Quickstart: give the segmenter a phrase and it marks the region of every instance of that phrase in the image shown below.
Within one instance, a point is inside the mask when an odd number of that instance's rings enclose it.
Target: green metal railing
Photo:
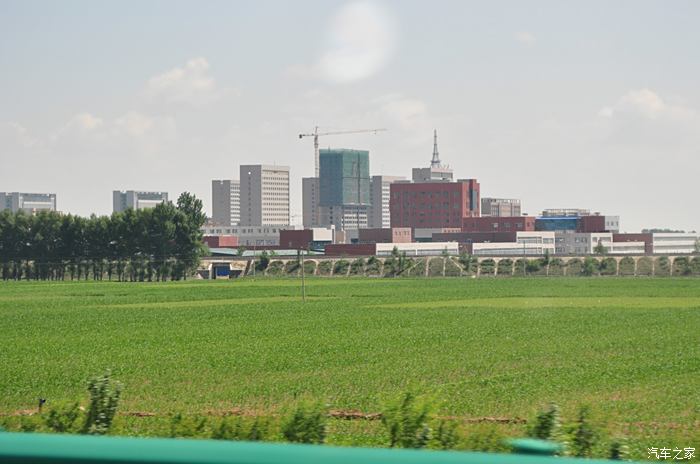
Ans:
[[[353,448],[344,448],[321,445],[306,445],[175,439],[160,439],[25,433],[0,432],[0,463],[142,463],[173,464],[177,463],[208,464],[357,464],[538,464],[611,463],[603,460],[581,460],[541,455],[554,449],[545,442],[515,441],[516,451],[524,451],[530,454],[502,454],[442,451]]]

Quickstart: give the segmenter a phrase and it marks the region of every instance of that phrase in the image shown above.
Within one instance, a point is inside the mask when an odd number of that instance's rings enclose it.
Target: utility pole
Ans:
[[[301,271],[302,293],[302,302],[305,303],[305,279],[304,258],[304,249],[302,248],[300,249],[301,261]]]

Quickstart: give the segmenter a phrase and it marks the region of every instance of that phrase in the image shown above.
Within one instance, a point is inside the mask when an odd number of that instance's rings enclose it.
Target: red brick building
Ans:
[[[390,228],[381,228],[359,229],[359,243],[411,243],[413,238],[412,229],[408,227],[404,228],[396,227]]]
[[[366,243],[362,244],[329,244],[325,246],[324,253],[327,256],[371,256],[376,254],[376,243]]]
[[[536,218],[532,216],[515,216],[513,217],[475,217],[465,218],[462,223],[462,232],[508,232],[531,231],[535,231],[535,224]]]
[[[578,218],[577,225],[577,232],[589,233],[606,232],[606,226],[605,221],[606,217],[601,215],[590,215],[588,216],[582,216]]]
[[[454,182],[392,183],[390,187],[390,214],[392,227],[431,228],[461,227],[464,219],[471,217],[478,217],[480,213],[480,186],[476,179],[467,179]]]
[[[238,237],[231,235],[210,235],[208,236],[203,236],[203,242],[210,248],[235,248],[239,245],[238,241]]]

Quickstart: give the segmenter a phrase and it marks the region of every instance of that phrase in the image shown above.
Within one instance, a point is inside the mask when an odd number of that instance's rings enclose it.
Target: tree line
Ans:
[[[206,250],[202,240],[201,228],[206,220],[201,201],[187,191],[179,196],[176,204],[165,202],[149,209],[130,209],[107,216],[92,215],[88,218],[46,211],[31,215],[21,211],[15,213],[5,210],[0,212],[0,265],[3,280],[89,280],[150,281],[179,280],[193,274]]]

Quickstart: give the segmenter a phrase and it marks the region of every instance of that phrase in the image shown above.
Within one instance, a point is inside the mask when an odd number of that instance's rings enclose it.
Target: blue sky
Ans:
[[[145,189],[195,192],[210,207],[210,179],[237,177],[239,164],[275,162],[292,166],[292,213],[301,213],[301,177],[313,174],[312,141],[295,137],[317,125],[327,129],[388,128],[381,134],[322,138],[322,146],[370,149],[371,173],[409,176],[411,167],[425,165],[430,159],[433,127],[439,129],[441,157],[463,178],[476,177],[481,183],[483,196],[521,197],[525,211],[534,214],[547,207],[581,207],[621,216],[623,230],[660,226],[700,230],[696,185],[700,167],[700,47],[700,2],[424,1],[164,2],[150,1],[92,2],[88,1],[42,2],[1,0],[0,9],[0,191],[56,191],[60,210],[81,214],[110,213],[112,189]]]

